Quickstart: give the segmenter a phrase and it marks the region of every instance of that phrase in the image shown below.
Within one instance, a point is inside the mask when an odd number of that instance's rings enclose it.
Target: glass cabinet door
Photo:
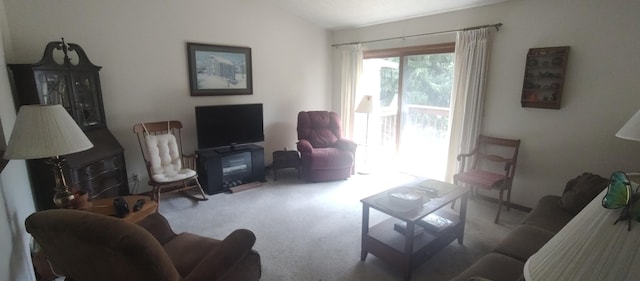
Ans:
[[[99,97],[99,92],[97,84],[98,84],[95,73],[87,72],[88,73],[78,72],[72,73],[72,82],[74,94],[75,110],[76,110],[74,118],[79,125],[83,127],[88,127],[97,125],[103,122],[102,118],[103,114],[100,111],[101,107]]]
[[[72,104],[70,91],[68,87],[68,74],[52,71],[35,71],[35,78],[38,90],[39,98],[41,104],[60,104],[73,116]]]

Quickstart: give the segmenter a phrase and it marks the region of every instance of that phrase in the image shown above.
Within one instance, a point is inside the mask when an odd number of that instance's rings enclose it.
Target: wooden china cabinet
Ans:
[[[117,196],[129,194],[123,148],[108,129],[106,124],[99,75],[100,66],[93,65],[79,45],[71,43],[66,44],[63,40],[48,43],[41,60],[34,64],[10,64],[9,67],[16,109],[23,105],[34,104],[61,104],[71,115],[94,145],[94,147],[86,151],[65,155],[66,161],[64,171],[68,186],[75,191],[86,191],[91,199]],[[51,167],[41,159],[27,161],[35,203],[38,210],[50,209],[56,207],[52,200],[55,183]]]

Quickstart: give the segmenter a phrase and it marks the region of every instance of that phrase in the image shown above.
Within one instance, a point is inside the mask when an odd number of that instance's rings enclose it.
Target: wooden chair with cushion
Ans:
[[[208,200],[198,180],[198,176],[195,170],[195,154],[191,155],[184,155],[183,152],[181,138],[181,132],[182,124],[178,121],[162,121],[160,122],[141,123],[134,125],[133,130],[137,137],[138,141],[146,166],[149,178],[148,184],[153,187],[151,197],[154,201],[158,202],[162,193],[171,192],[181,192],[191,198],[197,200],[203,201]],[[197,195],[187,192],[188,191],[195,191]]]
[[[189,233],[175,234],[165,218],[157,212],[135,224],[113,217],[79,210],[67,209],[52,209],[31,214],[25,221],[26,230],[31,234],[57,273],[67,276],[66,280],[81,281],[146,280],[161,281],[198,281],[202,280],[247,281],[259,280],[261,273],[260,255],[252,249],[256,238],[251,231],[244,229],[235,230],[222,241]]]
[[[494,222],[498,223],[501,210],[503,203],[503,193],[507,190],[506,206],[508,211],[510,208],[510,201],[511,189],[516,167],[520,143],[520,140],[491,137],[483,135],[480,135],[477,139],[476,145],[471,152],[458,155],[456,160],[460,161],[458,173],[454,175],[453,179],[455,184],[464,184],[469,185],[472,189],[479,188],[490,190],[494,189],[499,191],[498,210]],[[467,158],[472,158],[472,161],[467,161]]]

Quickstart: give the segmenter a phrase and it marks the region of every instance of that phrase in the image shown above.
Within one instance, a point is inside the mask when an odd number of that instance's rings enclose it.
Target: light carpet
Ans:
[[[158,211],[166,217],[176,232],[189,232],[218,239],[222,239],[235,229],[246,228],[254,232],[257,238],[254,248],[261,254],[263,272],[261,280],[270,281],[294,281],[401,280],[401,271],[370,254],[364,262],[360,261],[362,208],[361,199],[411,180],[411,176],[396,174],[353,175],[349,180],[319,183],[307,183],[297,178],[294,170],[280,170],[278,182],[271,178],[260,187],[232,194],[220,194],[209,196],[209,201],[195,202],[183,197],[175,196],[163,198]],[[519,223],[526,213],[517,210],[503,211],[498,225],[493,223],[497,205],[480,199],[471,199],[468,205],[464,245],[453,242],[412,272],[412,280],[449,280],[489,251]],[[372,209],[370,224],[375,224],[389,217]]]

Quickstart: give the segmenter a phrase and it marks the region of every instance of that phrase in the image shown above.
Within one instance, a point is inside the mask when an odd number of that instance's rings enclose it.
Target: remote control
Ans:
[[[135,203],[133,207],[133,211],[136,212],[142,209],[142,208],[145,203],[145,199],[138,199]]]
[[[113,204],[116,212],[116,216],[120,218],[124,218],[129,212],[129,207],[127,202],[121,197],[118,197],[114,199]]]

